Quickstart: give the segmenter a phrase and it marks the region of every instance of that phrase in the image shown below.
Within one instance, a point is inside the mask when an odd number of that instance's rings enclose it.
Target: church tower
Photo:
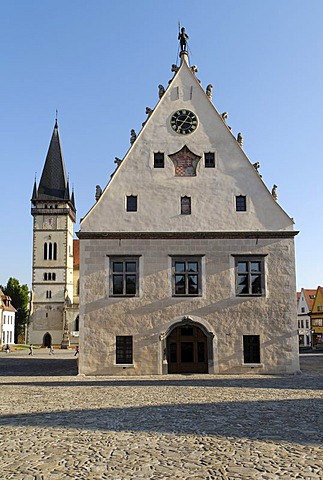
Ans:
[[[69,332],[76,329],[72,323],[78,315],[78,305],[73,305],[73,242],[74,226],[76,219],[76,212],[73,192],[71,196],[60,142],[58,125],[56,120],[47,155],[38,188],[35,180],[31,202],[31,213],[33,217],[33,252],[32,275],[32,307],[29,330],[29,342],[45,346],[60,345],[67,348],[70,342]]]

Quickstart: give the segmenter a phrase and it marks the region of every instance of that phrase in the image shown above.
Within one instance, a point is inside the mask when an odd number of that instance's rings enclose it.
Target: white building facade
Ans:
[[[185,373],[292,373],[299,370],[295,291],[295,270],[293,221],[281,208],[242,149],[241,135],[236,139],[225,121],[225,115],[219,114],[211,100],[210,85],[205,91],[196,77],[195,69],[190,67],[186,50],[180,53],[181,62],[166,90],[160,89],[159,101],[137,136],[132,135],[131,146],[99,199],[82,221],[78,235],[80,239],[80,347],[79,372],[86,375],[139,375]]]
[[[307,347],[312,346],[312,333],[310,312],[311,312],[315,297],[316,290],[310,289],[306,289],[302,288],[299,297],[297,304],[297,313],[298,321],[299,345],[302,347]]]
[[[11,304],[11,298],[3,293],[0,289],[0,320],[1,338],[1,342],[3,346],[13,344],[14,342],[15,322],[15,318],[16,310]]]

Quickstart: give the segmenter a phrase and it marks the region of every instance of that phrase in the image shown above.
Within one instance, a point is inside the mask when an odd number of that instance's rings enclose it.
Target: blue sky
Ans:
[[[190,63],[198,66],[198,77],[204,87],[209,83],[213,84],[213,103],[220,112],[229,111],[228,122],[234,133],[243,132],[244,149],[252,163],[260,161],[260,171],[267,186],[278,185],[279,203],[295,221],[295,229],[300,230],[296,242],[297,287],[313,288],[323,283],[322,226],[320,210],[321,149],[323,129],[323,57],[322,0],[185,0],[165,0],[161,2],[146,0],[112,2],[107,0],[3,0],[1,4],[0,33],[1,64],[0,155],[1,163],[0,284],[5,284],[10,275],[31,286],[32,237],[32,218],[30,214],[30,201],[35,174],[39,181],[53,128],[57,108],[61,140],[67,170],[75,192],[78,220],[89,210],[94,201],[96,184],[105,186],[114,168],[114,157],[122,158],[129,147],[130,129],[139,131],[145,116],[146,105],[153,108],[158,101],[158,84],[166,85],[171,77],[171,65],[177,62],[178,44],[177,39],[178,19],[189,33]]]

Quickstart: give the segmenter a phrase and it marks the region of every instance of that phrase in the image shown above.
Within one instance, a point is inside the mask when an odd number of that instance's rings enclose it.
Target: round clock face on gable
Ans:
[[[198,118],[194,113],[186,109],[182,109],[175,112],[171,117],[170,123],[172,128],[176,133],[181,134],[189,134],[195,131],[198,125]]]

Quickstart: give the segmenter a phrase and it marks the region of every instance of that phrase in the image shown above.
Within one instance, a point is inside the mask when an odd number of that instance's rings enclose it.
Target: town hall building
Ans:
[[[147,118],[138,134],[131,132],[131,145],[106,187],[98,195],[97,201],[80,223],[80,230],[77,234],[80,240],[80,346],[79,373],[87,375],[142,375],[184,373],[237,374],[260,373],[268,374],[297,372],[299,368],[296,302],[294,236],[293,221],[278,204],[276,187],[269,191],[258,171],[258,165],[251,163],[243,149],[242,134],[235,136],[226,122],[226,113],[220,114],[212,102],[212,85],[203,88],[197,77],[197,68],[190,66],[186,39],[181,37],[180,66],[172,65],[173,77],[166,89],[160,84],[158,101],[154,109],[147,108]],[[60,207],[74,212],[72,203],[63,199]],[[48,237],[50,230],[44,230],[44,243]]]

